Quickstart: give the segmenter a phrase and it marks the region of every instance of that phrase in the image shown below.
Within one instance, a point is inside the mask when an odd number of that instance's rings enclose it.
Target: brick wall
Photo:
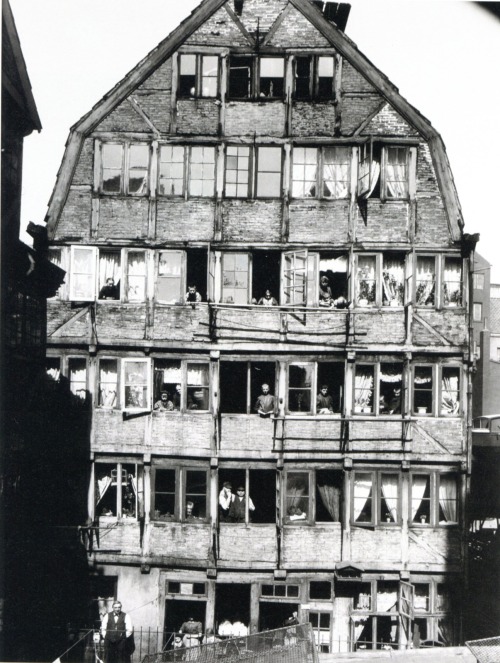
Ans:
[[[226,103],[225,116],[224,132],[226,136],[253,136],[257,135],[281,137],[284,136],[285,127],[286,107],[283,101],[241,102],[231,101]]]
[[[276,528],[275,524],[263,525],[253,525],[249,527],[243,524],[225,524],[221,523],[219,537],[219,551],[218,566],[222,567],[227,566],[240,565],[245,568],[250,568],[254,565],[258,568],[275,568],[277,557],[277,549]]]
[[[332,523],[327,526],[318,524],[314,527],[300,526],[284,526],[283,531],[282,560],[282,567],[290,568],[333,569],[336,562],[341,561],[341,528],[340,523]]]
[[[149,202],[147,197],[111,197],[101,196],[99,203],[99,212],[98,235],[98,239],[116,239],[121,238],[125,239],[146,238],[148,231],[148,218]]]
[[[151,523],[150,532],[150,551],[152,555],[160,555],[166,557],[173,557],[196,561],[200,565],[206,565],[208,562],[208,552],[211,545],[211,529],[209,524],[202,523],[198,524],[178,523]]]
[[[170,199],[159,197],[156,204],[156,238],[160,241],[211,241],[214,237],[214,226],[215,202],[210,199],[193,199],[187,200],[174,198]]]
[[[177,102],[177,125],[176,130],[178,134],[217,135],[218,131],[220,117],[220,102],[213,99],[179,99]]]
[[[224,241],[258,242],[264,240],[268,242],[278,242],[280,237],[282,210],[282,200],[257,200],[251,201],[227,200],[222,203],[222,232]]]
[[[290,203],[289,222],[289,242],[310,242],[314,240],[328,243],[345,244],[347,240],[349,207],[349,199],[331,201],[309,200],[294,200]]]

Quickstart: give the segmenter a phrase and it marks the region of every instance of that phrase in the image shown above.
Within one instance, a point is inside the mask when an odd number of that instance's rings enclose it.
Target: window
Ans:
[[[309,612],[309,621],[312,627],[315,641],[318,652],[323,653],[329,653],[331,650],[331,612],[309,611]]]
[[[238,56],[232,55],[229,59],[229,82],[228,93],[230,98],[235,99],[240,99],[251,98],[252,94],[252,84],[254,64],[254,58],[251,56]]]
[[[352,521],[356,525],[396,525],[400,523],[400,479],[399,474],[386,472],[354,472]]]
[[[439,398],[439,416],[457,416],[460,411],[461,387],[461,374],[460,367],[441,365],[434,366],[430,365],[424,366],[414,366],[413,407],[413,413],[421,416],[435,414],[435,397]],[[436,382],[436,371],[440,388],[439,394],[435,393],[434,386]]]
[[[308,362],[296,362],[288,365],[288,392],[287,413],[292,414],[313,414],[328,415],[342,412],[343,400],[344,376],[344,364],[340,362],[322,362],[318,363]]]
[[[310,600],[331,600],[332,596],[332,585],[330,581],[310,581],[309,586],[309,596]]]
[[[146,297],[146,255],[144,251],[137,251],[129,250],[127,253],[127,300],[130,302],[144,301]]]
[[[334,56],[296,56],[294,64],[294,98],[298,100],[315,98],[318,99],[333,99],[335,95],[334,90]]]
[[[71,272],[70,291],[71,299],[82,300],[86,301],[95,299],[95,277],[97,249],[93,247],[79,247],[71,246]]]
[[[462,306],[462,294],[463,290],[462,275],[462,258],[445,258],[444,261],[443,284],[443,305],[446,307],[458,307]]]
[[[276,98],[283,98],[284,92],[284,78],[285,60],[281,57],[260,57],[259,97]]]
[[[111,516],[121,518],[137,518],[143,503],[143,473],[142,466],[129,462],[107,463],[96,462],[95,467],[95,495],[96,515],[101,516]]]
[[[158,252],[156,271],[156,301],[165,304],[188,303],[188,288],[195,286],[197,294],[201,297],[201,301],[206,301],[207,271],[207,252],[198,248],[186,251],[167,250]]]
[[[256,198],[277,198],[281,196],[281,181],[282,159],[282,147],[257,147],[257,154],[256,192]]]
[[[220,361],[220,411],[224,413],[245,414],[256,414],[260,410],[271,416],[274,412],[277,402],[275,398],[275,377],[276,367],[274,362]],[[266,395],[264,394],[263,385],[267,385]]]
[[[159,195],[173,197],[184,196],[187,190],[190,196],[201,197],[211,197],[215,195],[215,148],[211,146],[193,146],[189,147],[177,145],[161,145],[159,151],[159,160],[158,189]]]
[[[154,468],[154,491],[152,508],[154,520],[160,521],[201,522],[206,522],[209,516],[208,505],[208,471],[203,468],[187,468],[183,467],[165,468],[159,466]]]
[[[101,146],[101,163],[100,186],[102,193],[111,194],[121,194],[144,195],[148,194],[149,164],[150,145],[143,143],[123,143],[103,142]]]
[[[45,362],[46,372],[49,377],[56,382],[59,382],[61,371],[61,357],[46,357]]]
[[[261,595],[266,597],[287,598],[299,598],[299,585],[288,584],[282,583],[275,583],[273,584],[263,584],[262,586]]]
[[[275,524],[277,517],[277,493],[276,486],[277,478],[275,469],[259,469],[253,468],[243,469],[239,467],[220,467],[218,474],[219,504],[219,519],[221,523],[235,524],[239,523],[270,524]],[[232,495],[230,501],[224,500],[223,490],[226,483],[231,485]]]
[[[364,198],[372,197],[387,200],[405,200],[409,199],[415,176],[416,148],[384,145],[371,141],[360,147],[358,178],[358,195]]]
[[[68,359],[68,375],[71,392],[83,401],[85,401],[87,396],[87,366],[85,358],[72,357]]]
[[[343,488],[343,473],[339,470],[330,470],[302,471],[288,470],[285,474],[284,507],[284,523],[288,525],[300,525],[314,522],[319,523],[325,523],[340,522],[340,511]]]
[[[99,258],[98,295],[98,300],[120,300],[121,267],[121,253],[118,251],[100,249],[98,254]]]
[[[179,78],[178,97],[216,97],[218,93],[218,84],[219,60],[218,56],[187,54],[181,54],[179,58]]]
[[[476,322],[480,322],[482,319],[482,304],[480,303],[474,303],[473,306],[473,321]]]
[[[430,526],[454,524],[458,523],[458,500],[457,477],[452,474],[445,474],[432,473],[428,474],[413,474],[411,482],[411,505],[410,522],[415,525],[425,525]]]
[[[108,359],[99,359],[99,389],[98,406],[105,408],[113,408],[118,407],[118,360],[110,358]]]
[[[180,594],[184,596],[189,595],[193,595],[206,596],[207,592],[206,587],[206,583],[201,582],[197,583],[190,583],[171,581],[167,581],[167,593],[172,594]]]
[[[354,413],[394,415],[400,415],[402,411],[402,380],[403,364],[398,362],[385,362],[378,364],[357,364],[355,368],[354,389]]]
[[[399,632],[400,610],[398,594],[400,585],[399,581],[384,580],[376,582],[374,589],[367,587],[368,594],[360,593],[359,598],[360,607],[354,607],[358,614],[352,617],[352,638],[356,650],[395,648],[399,640]],[[373,600],[371,595],[373,591]]]
[[[250,147],[246,146],[234,146],[228,145],[226,151],[225,189],[225,197],[231,197],[246,198],[250,196],[249,184],[250,182]]]
[[[415,282],[416,290],[415,302],[417,306],[434,306],[435,302],[435,291],[436,275],[435,258],[426,256],[417,256],[417,269]]]
[[[50,262],[60,268],[62,268],[62,249],[58,248],[50,248],[48,251],[48,258]],[[48,299],[60,299],[62,295],[62,292],[64,285],[61,285],[54,296]]]
[[[173,406],[173,411],[184,411],[207,412],[209,408],[209,362],[193,362],[185,360],[164,360],[156,359],[154,367],[154,403],[160,401],[162,392],[166,391]]]
[[[281,57],[270,57],[262,56],[258,59],[251,56],[231,55],[229,61],[229,81],[228,94],[230,99],[242,99],[259,98],[282,99],[284,95],[285,58]],[[257,81],[253,78],[256,65],[258,69],[258,76]],[[254,80],[257,84],[254,89]]]
[[[478,290],[484,290],[485,276],[483,273],[479,273],[475,272],[474,274],[473,272],[473,289]]]
[[[400,254],[380,254],[376,255],[357,255],[356,284],[356,305],[361,306],[402,306],[404,302],[404,256]]]
[[[235,253],[227,252],[222,255],[222,296],[221,300],[223,303],[238,304],[248,304],[250,295],[249,290],[249,286],[251,282],[249,254],[244,253]]]
[[[293,151],[292,174],[292,196],[298,198],[318,197],[332,199],[346,198],[349,194],[350,180],[351,147],[334,147],[315,148],[307,147],[294,147]]]
[[[142,410],[150,408],[151,395],[150,394],[150,371],[151,365],[149,359],[122,359],[122,378],[121,382],[122,386],[121,402],[125,410]]]

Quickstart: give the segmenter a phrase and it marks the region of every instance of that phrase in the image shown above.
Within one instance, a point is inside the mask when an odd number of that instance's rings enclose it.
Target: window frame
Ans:
[[[353,471],[350,490],[350,523],[352,527],[383,528],[401,528],[403,520],[402,512],[403,504],[403,483],[401,471],[388,468],[375,470],[359,468]],[[388,521],[386,516],[384,521],[382,514],[382,505],[385,498],[383,494],[383,475],[397,476],[397,506],[392,508],[397,508],[397,514],[392,521]],[[360,521],[355,518],[355,500],[360,498],[356,492],[356,477],[361,475],[369,476],[371,481],[371,489],[370,493],[366,498],[365,503],[359,513],[358,518],[362,513],[369,499],[371,516],[369,520]]]
[[[274,396],[275,402],[275,412],[277,412],[278,404],[278,398],[276,394],[278,393],[278,365],[277,361],[252,359],[233,359],[224,357],[220,363],[229,365],[235,363],[246,364],[246,381],[245,385],[246,397],[246,412],[223,412],[219,404],[219,410],[222,416],[245,416],[249,415],[256,416],[256,412],[254,408],[256,398],[252,397],[252,368],[257,364],[267,364],[274,369],[274,381],[272,384],[269,382],[270,393]],[[221,394],[224,387],[219,366],[219,391]]]
[[[415,470],[410,473],[409,488],[408,511],[408,524],[410,528],[446,528],[459,526],[461,509],[460,498],[460,492],[461,484],[459,472],[443,472],[426,469],[421,470]],[[452,479],[455,487],[454,499],[456,520],[442,521],[439,519],[441,506],[440,503],[440,493],[439,489],[443,477]],[[413,513],[414,491],[414,478],[418,476],[427,477],[429,488],[429,498],[424,497],[425,493],[424,491],[419,505]],[[429,517],[423,520],[421,515],[419,518],[420,522],[415,520],[421,505],[425,499],[428,503]]]
[[[286,55],[279,55],[272,53],[259,53],[258,55],[247,53],[229,53],[227,72],[227,99],[230,101],[253,101],[258,100],[259,102],[272,101],[283,101],[286,97],[287,93],[286,84],[286,76],[288,64],[288,59]],[[282,78],[280,77],[263,77],[261,74],[262,64],[262,60],[283,60],[282,93],[278,95],[266,96],[263,91],[264,87],[262,78]],[[231,84],[231,72],[241,68],[247,68],[248,66],[249,71],[247,79],[247,93],[242,96],[235,96],[234,91],[235,83]],[[241,62],[240,68],[236,66],[238,58]]]
[[[322,470],[319,468],[304,469],[291,466],[284,469],[281,474],[280,500],[281,524],[285,527],[309,527],[319,525],[323,527],[339,527],[344,520],[342,510],[342,506],[345,494],[345,476],[343,476],[340,486],[339,520],[320,520],[318,516],[317,502],[318,500],[318,473]],[[306,518],[294,519],[293,521],[288,513],[287,500],[293,498],[288,491],[288,479],[291,474],[306,476],[308,485],[307,504],[307,511],[301,511],[306,514]],[[340,468],[335,468],[334,472],[341,472]]]
[[[336,97],[335,91],[336,73],[336,61],[334,55],[315,54],[311,55],[306,55],[296,54],[293,59],[293,82],[292,97],[294,101],[307,101],[314,100],[321,101],[334,100]],[[320,77],[320,60],[328,58],[332,60],[332,66],[333,70],[331,88],[331,93],[327,95],[321,93],[320,87],[320,78],[329,78],[327,77]],[[298,67],[297,65],[299,60],[309,61],[308,94],[297,96],[297,81],[298,77],[297,72]]]
[[[167,360],[163,357],[154,357],[152,367],[152,375],[154,375],[156,370],[162,370],[157,366],[157,362],[167,361],[179,363],[181,379],[181,398],[179,408],[170,411],[160,412],[152,412],[157,416],[169,416],[181,414],[207,414],[212,412],[212,369],[210,360],[204,357],[196,358],[192,357],[188,358],[180,355],[170,355]],[[194,388],[188,384],[188,364],[202,364],[206,365],[208,372],[208,386],[200,385],[203,389],[208,388],[208,393],[207,397],[208,405],[208,409],[204,410],[194,409],[190,409],[188,405],[189,401],[188,388]],[[152,396],[153,400],[159,399],[159,394],[155,394],[155,389],[154,378],[152,378]],[[175,395],[169,393],[171,400]]]
[[[135,498],[135,516],[129,516],[123,513],[123,497],[122,492],[123,480],[119,482],[117,477],[116,482],[116,490],[117,488],[115,514],[111,515],[99,515],[98,518],[111,518],[115,520],[121,520],[125,519],[129,522],[137,522],[144,507],[144,465],[133,459],[125,459],[119,460],[107,458],[100,458],[95,460],[94,465],[93,481],[96,488],[98,484],[98,480],[95,476],[95,471],[99,465],[104,465],[113,466],[116,471],[116,477],[121,476],[123,479],[123,465],[131,465],[135,467],[135,479],[136,483]],[[94,507],[95,513],[100,500],[98,500],[98,492],[95,490]],[[113,486],[112,482],[109,487]]]
[[[151,520],[157,523],[164,522],[171,523],[192,524],[194,525],[201,524],[205,525],[210,522],[211,517],[210,496],[210,471],[206,463],[202,463],[170,464],[163,461],[159,461],[151,467]],[[158,470],[170,470],[175,472],[175,489],[174,498],[175,502],[173,518],[162,518],[156,515],[156,495],[160,492],[156,490],[156,479]],[[205,472],[205,509],[206,513],[205,517],[201,517],[195,516],[194,519],[187,518],[184,507],[188,500],[187,485],[187,473],[192,472]]]
[[[221,63],[219,54],[211,53],[194,53],[180,52],[178,54],[177,99],[215,99],[220,98],[220,85]],[[181,91],[182,85],[182,57],[191,56],[195,58],[194,90],[194,94],[186,94]],[[217,72],[215,76],[203,76],[203,68],[204,58],[217,58]],[[207,78],[216,78],[216,90],[215,94],[204,94],[203,82]]]
[[[396,361],[389,358],[383,358],[379,360],[370,360],[356,359],[353,372],[353,380],[354,382],[352,392],[353,400],[351,405],[353,414],[376,416],[401,417],[405,409],[404,403],[405,368],[403,359]],[[383,372],[382,367],[389,364],[394,365],[399,364],[401,367],[401,389],[399,413],[383,412],[380,408],[380,400],[382,396],[381,384]],[[357,392],[360,387],[356,387],[357,367],[373,366],[373,379],[371,405],[361,405],[357,403]]]
[[[473,305],[472,318],[473,322],[481,322],[482,320],[482,312],[483,304],[480,302],[474,302]]]
[[[406,302],[405,291],[408,271],[406,254],[402,252],[393,252],[385,251],[376,253],[374,252],[360,253],[354,254],[354,299],[356,307],[385,309],[394,307],[403,308]],[[365,259],[371,259],[373,264],[373,279],[361,278],[363,267],[360,267]],[[399,262],[403,272],[402,281],[398,283],[391,271],[389,265],[391,261],[395,263]],[[361,283],[373,281],[372,285],[362,293]],[[391,277],[394,281],[394,286],[391,281]],[[390,299],[390,295],[395,295]]]
[[[342,360],[323,361],[303,359],[298,360],[293,359],[286,361],[285,378],[286,381],[285,386],[286,390],[285,405],[285,414],[287,418],[310,416],[317,418],[337,418],[342,415],[345,405],[345,385],[346,377],[345,362]],[[342,390],[339,400],[339,411],[334,411],[328,414],[317,414],[317,398],[319,394],[319,382],[320,378],[319,373],[320,366],[325,366],[330,365],[342,366],[344,375],[341,386]],[[290,410],[290,389],[302,389],[299,387],[290,387],[290,366],[312,366],[311,393],[311,408],[307,411],[298,411]],[[332,385],[328,385],[330,389],[330,395],[332,395]]]
[[[427,253],[415,253],[414,274],[412,293],[412,302],[417,308],[444,310],[456,309],[463,310],[467,305],[467,298],[466,271],[464,259],[457,255],[439,254],[435,254]],[[425,281],[418,278],[418,267],[419,259],[433,260],[434,264],[434,287],[428,296],[428,299],[432,294],[435,300],[430,304],[418,304],[418,291],[421,284]],[[445,289],[448,282],[445,278],[446,265],[448,260],[453,260],[460,264],[460,292],[458,296],[460,302],[454,301],[458,298],[456,294],[452,294],[450,301],[446,301]]]
[[[121,397],[120,381],[121,373],[120,358],[115,356],[98,356],[98,364],[96,373],[97,381],[97,399],[96,408],[104,410],[120,410],[121,406],[120,395]],[[115,395],[114,402],[110,405],[101,402],[102,398],[101,392],[102,392],[101,386],[104,382],[106,385],[114,383],[111,381],[103,381],[101,378],[101,366],[102,362],[112,362],[112,361],[116,363],[116,372]]]
[[[255,165],[254,183],[253,190],[255,199],[264,200],[274,200],[283,198],[284,154],[283,145],[271,145],[261,144],[254,147],[255,153],[255,157],[254,161]],[[263,195],[258,191],[262,187],[261,178],[272,175],[276,175],[279,171],[275,170],[261,170],[261,163],[263,163],[263,150],[279,150],[280,154],[280,165],[278,191],[277,193]]]
[[[87,356],[77,355],[68,355],[66,358],[66,369],[69,388],[75,398],[80,398],[83,404],[86,400],[89,391],[89,365]],[[73,362],[81,362],[84,366],[85,375],[84,380],[72,380],[72,370],[71,366]],[[73,389],[74,385],[84,385],[84,388],[77,388]],[[83,398],[80,392],[85,392]]]
[[[142,412],[151,410],[152,386],[152,362],[150,358],[138,357],[128,357],[121,357],[120,386],[120,400],[122,412]],[[127,365],[132,363],[144,364],[146,367],[146,377],[144,381],[139,383],[139,386],[146,387],[145,398],[145,402],[143,406],[137,405],[128,405],[126,395],[128,387],[132,387],[133,383],[129,383],[126,379]]]
[[[137,141],[129,139],[119,140],[102,140],[100,139],[98,143],[99,154],[98,165],[98,193],[104,196],[122,196],[145,197],[150,194],[151,186],[151,174],[152,150],[151,143],[146,141]],[[105,189],[104,180],[104,172],[106,168],[104,154],[104,146],[113,146],[121,146],[121,151],[120,182],[118,191],[110,191]],[[145,167],[146,173],[144,179],[144,190],[140,191],[130,191],[130,187],[132,168],[132,158],[131,153],[134,147],[143,147],[147,148],[148,154],[147,164]],[[119,170],[115,166],[112,170]]]
[[[448,362],[428,363],[421,361],[416,361],[411,368],[411,412],[413,417],[417,416],[438,417],[459,417],[463,411],[464,377],[463,371],[461,365],[455,362]],[[453,412],[443,412],[443,406],[442,408],[444,387],[443,383],[444,377],[444,372],[448,369],[453,369],[458,371],[458,380],[456,392],[458,397],[456,403],[458,404]],[[415,374],[417,368],[431,368],[432,387],[431,390],[419,389],[416,388]],[[427,406],[417,406],[415,402],[415,396],[420,391],[432,391],[432,408],[429,413]],[[422,407],[427,407],[427,412],[422,411]]]
[[[416,182],[417,146],[400,143],[396,140],[389,142],[383,142],[372,137],[359,145],[359,151],[357,181],[357,198],[372,198],[383,202],[400,201],[409,201],[415,199]],[[390,180],[388,176],[389,160],[388,154],[391,149],[406,150],[405,167],[404,193],[400,195],[390,195],[388,187]],[[373,196],[374,191],[378,189],[378,196]]]
[[[340,144],[317,146],[293,145],[290,161],[290,179],[289,188],[291,193],[290,197],[296,200],[322,200],[327,201],[344,200],[349,200],[351,192],[351,175],[353,160],[353,155],[352,146]],[[325,176],[325,169],[328,164],[327,155],[327,150],[346,150],[348,154],[348,162],[334,161],[334,165],[339,166],[347,164],[348,168],[346,179],[346,189],[344,195],[326,195],[325,191],[327,184],[327,179]],[[296,178],[294,174],[295,167],[299,165],[294,161],[294,156],[300,150],[315,150],[315,166],[314,193],[310,195],[294,195],[294,184],[299,183],[304,186],[311,180]],[[335,182],[340,182],[344,180],[336,179]],[[307,163],[300,165],[307,166]]]
[[[316,608],[310,607],[308,610],[308,619],[311,625],[312,630],[317,652],[326,654],[332,651],[333,615],[332,610]],[[328,616],[328,627],[321,627],[321,617],[325,615]],[[317,615],[317,625],[314,625],[310,618]],[[328,634],[326,641],[323,640],[322,635]]]

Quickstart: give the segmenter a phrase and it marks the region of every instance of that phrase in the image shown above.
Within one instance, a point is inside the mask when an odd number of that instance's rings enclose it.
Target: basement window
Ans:
[[[220,411],[224,414],[256,414],[261,405],[258,399],[262,392],[262,385],[267,384],[269,388],[268,392],[273,398],[276,393],[276,367],[275,362],[231,361],[220,361]],[[274,411],[275,404],[269,411],[269,417]]]
[[[208,362],[193,362],[185,360],[175,359],[170,360],[156,359],[154,366],[154,403],[161,401],[161,393],[166,391],[169,399],[173,404],[173,411],[208,412],[209,406],[210,371]]]
[[[219,60],[218,56],[194,54],[181,54],[179,57],[179,77],[178,96],[182,98],[197,97],[214,98],[218,96]]]
[[[334,56],[296,56],[294,62],[294,98],[298,100],[309,100],[313,99],[324,100],[333,99],[335,95],[334,90]]]
[[[208,505],[208,490],[209,486],[207,469],[200,467],[175,467],[167,468],[158,466],[153,468],[153,475],[152,480],[154,488],[152,504],[152,511],[153,519],[157,521],[174,521],[190,523],[206,522],[209,516]]]
[[[111,194],[147,195],[149,190],[149,176],[150,146],[145,143],[138,143],[126,142],[122,143],[104,142],[100,144],[100,189],[102,193]]]

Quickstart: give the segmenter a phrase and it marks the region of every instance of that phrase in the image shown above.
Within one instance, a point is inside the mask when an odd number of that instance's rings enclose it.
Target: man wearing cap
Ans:
[[[101,633],[104,640],[105,654],[105,663],[130,663],[130,655],[135,647],[133,646],[131,637],[133,633],[133,629],[130,617],[121,611],[122,605],[119,601],[114,601],[111,612],[104,616],[101,627]]]
[[[247,498],[245,494],[245,488],[239,485],[236,495],[229,508],[229,522],[245,522],[246,508],[247,502],[249,511],[254,511],[255,507],[250,497]]]

